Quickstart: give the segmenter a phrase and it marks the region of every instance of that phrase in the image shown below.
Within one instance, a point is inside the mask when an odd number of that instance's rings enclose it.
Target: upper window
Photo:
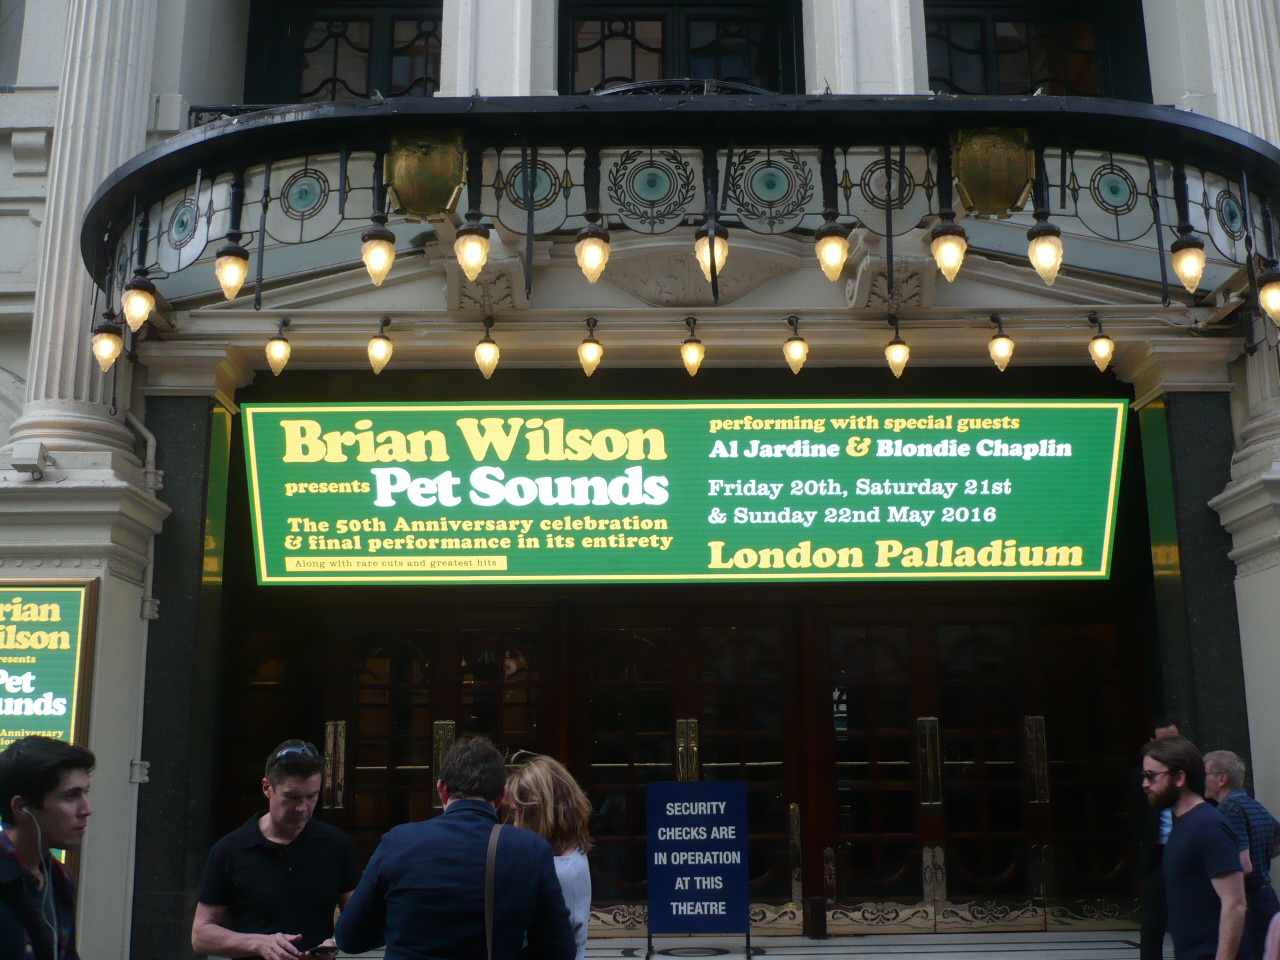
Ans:
[[[589,93],[637,82],[682,79],[734,82],[783,93],[797,92],[802,74],[798,41],[801,34],[798,4],[788,2],[727,3],[707,2],[692,4],[662,3],[621,4],[564,0],[561,4],[561,93]]]
[[[949,94],[1103,96],[1151,102],[1149,71],[1140,3],[1135,0],[1088,0],[1069,5],[1053,2],[983,2],[979,0],[925,0],[929,85],[934,92]]]
[[[361,3],[318,3],[305,0],[278,0],[254,4],[250,46],[246,72],[246,100],[258,103],[285,103],[367,99],[381,97],[430,96],[439,89],[441,38],[441,4],[368,1]]]

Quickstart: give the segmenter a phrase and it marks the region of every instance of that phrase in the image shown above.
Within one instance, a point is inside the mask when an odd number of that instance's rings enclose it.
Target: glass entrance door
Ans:
[[[789,806],[798,798],[795,768],[794,665],[794,637],[783,609],[750,610],[666,608],[659,610],[587,610],[579,636],[578,715],[574,752],[583,759],[575,768],[596,810],[593,832],[597,845],[593,855],[594,895],[604,921],[640,927],[636,903],[645,899],[645,787],[650,781],[679,779],[740,780],[747,782],[752,903],[781,904],[790,897]]]

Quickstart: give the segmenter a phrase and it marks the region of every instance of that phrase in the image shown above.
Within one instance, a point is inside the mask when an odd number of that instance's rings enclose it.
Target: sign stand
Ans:
[[[745,782],[739,781],[714,782],[650,782],[647,788],[648,882],[647,960],[655,955],[653,934],[744,934],[747,958],[752,955],[748,895],[748,843]]]

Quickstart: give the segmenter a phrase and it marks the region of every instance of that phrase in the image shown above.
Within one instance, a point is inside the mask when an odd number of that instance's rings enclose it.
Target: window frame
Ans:
[[[619,5],[597,0],[562,0],[559,11],[559,48],[556,84],[561,95],[574,96],[592,95],[593,91],[577,93],[573,90],[574,74],[574,22],[581,20],[662,20],[663,27],[664,80],[689,79],[689,21],[705,17],[714,17],[741,11],[744,19],[772,19],[776,25],[777,94],[801,94],[804,80],[802,12],[799,0],[750,0],[746,2],[728,2],[724,0],[707,0],[692,4],[673,2],[636,2]]]
[[[299,103],[301,95],[303,23],[320,20],[364,20],[370,23],[370,45],[365,97],[355,99],[371,99],[375,90],[386,96],[390,86],[394,44],[394,23],[398,20],[443,20],[443,0],[367,0],[363,2],[309,2],[305,0],[256,0],[251,9],[245,72],[245,101],[251,103]],[[406,93],[400,96],[431,95]]]
[[[1087,23],[1092,24],[1097,45],[1100,97],[1148,103],[1153,102],[1145,28],[1140,0],[1080,0],[1067,12],[1058,0],[993,0],[924,0],[926,37],[928,21],[936,19],[981,21],[989,56],[984,65],[988,90],[998,78],[998,67],[993,40],[996,21],[1035,23]]]

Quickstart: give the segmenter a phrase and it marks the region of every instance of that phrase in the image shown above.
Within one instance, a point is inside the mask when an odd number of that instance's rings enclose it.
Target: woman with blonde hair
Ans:
[[[539,834],[549,842],[555,855],[555,867],[569,913],[577,948],[577,960],[584,959],[591,898],[591,885],[587,855],[593,844],[587,831],[591,805],[584,793],[563,765],[546,755],[534,755],[523,761],[509,774],[506,785],[505,805],[508,822]]]

